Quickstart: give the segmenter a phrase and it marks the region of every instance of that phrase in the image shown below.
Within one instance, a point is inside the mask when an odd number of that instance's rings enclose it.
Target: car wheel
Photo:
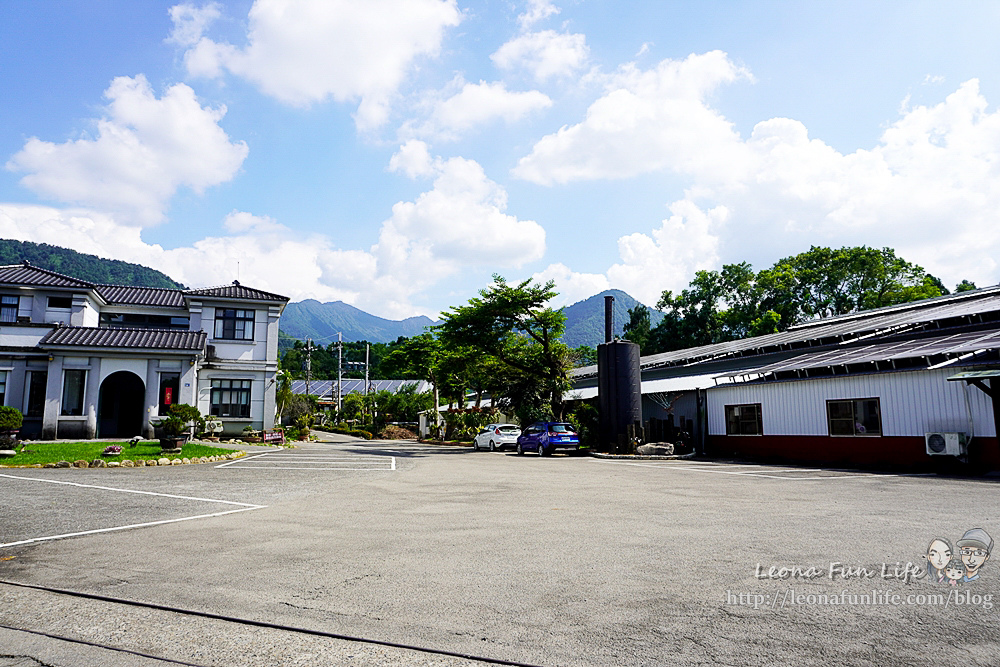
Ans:
[[[479,451],[480,448],[479,447],[478,440],[474,440],[473,443],[474,452],[475,451]]]
[[[546,455],[546,451],[545,447],[541,444],[539,443],[537,450],[538,456],[541,457]]]
[[[496,445],[495,443],[492,439],[489,444],[489,449],[492,453],[496,451]]]
[[[524,450],[521,443],[519,441],[517,444],[517,450],[516,448],[517,455],[522,455],[524,454]]]

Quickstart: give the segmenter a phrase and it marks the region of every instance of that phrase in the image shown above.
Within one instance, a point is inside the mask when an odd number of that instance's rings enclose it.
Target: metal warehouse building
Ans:
[[[1000,287],[993,287],[800,324],[780,333],[641,357],[643,419],[649,425],[665,419],[691,431],[698,450],[710,455],[781,459],[833,464],[934,467],[960,455],[976,466],[1000,469],[997,423],[991,384],[1000,387]],[[597,368],[592,366],[575,370],[573,377],[576,398],[589,398],[597,395]]]

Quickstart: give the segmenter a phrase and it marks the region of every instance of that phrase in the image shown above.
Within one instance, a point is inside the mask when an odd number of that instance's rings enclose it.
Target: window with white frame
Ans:
[[[858,399],[828,400],[827,405],[829,435],[834,436],[882,436],[880,404],[878,397]]]
[[[725,406],[726,430],[726,435],[762,435],[762,417],[761,404],[745,404],[741,405],[731,405]]]
[[[215,338],[220,339],[243,340],[253,340],[254,334],[254,328],[255,310],[221,308],[215,308]]]
[[[211,415],[221,417],[250,418],[251,380],[233,379],[213,379],[211,391]]]
[[[17,321],[19,302],[19,297],[14,295],[0,295],[0,322],[8,323],[12,323]]]
[[[64,373],[61,414],[64,416],[79,416],[83,414],[83,404],[86,382],[86,370],[72,369],[66,369]]]
[[[7,382],[9,373],[6,371],[0,371],[0,406],[6,405],[6,394]]]

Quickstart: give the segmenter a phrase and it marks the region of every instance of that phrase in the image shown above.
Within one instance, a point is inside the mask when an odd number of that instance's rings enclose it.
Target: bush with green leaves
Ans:
[[[153,425],[161,427],[167,436],[178,437],[186,434],[192,424],[200,431],[205,429],[205,421],[199,410],[193,406],[185,404],[175,404],[170,406],[168,416],[161,419]]]
[[[23,415],[18,409],[8,406],[0,406],[0,432],[5,431],[10,431],[20,429],[23,423]]]

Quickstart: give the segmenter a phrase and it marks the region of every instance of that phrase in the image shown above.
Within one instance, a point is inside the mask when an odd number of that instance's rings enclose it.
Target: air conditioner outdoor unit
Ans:
[[[965,433],[951,433],[935,432],[933,433],[925,433],[925,439],[926,453],[929,455],[942,455],[961,456],[966,454]]]

